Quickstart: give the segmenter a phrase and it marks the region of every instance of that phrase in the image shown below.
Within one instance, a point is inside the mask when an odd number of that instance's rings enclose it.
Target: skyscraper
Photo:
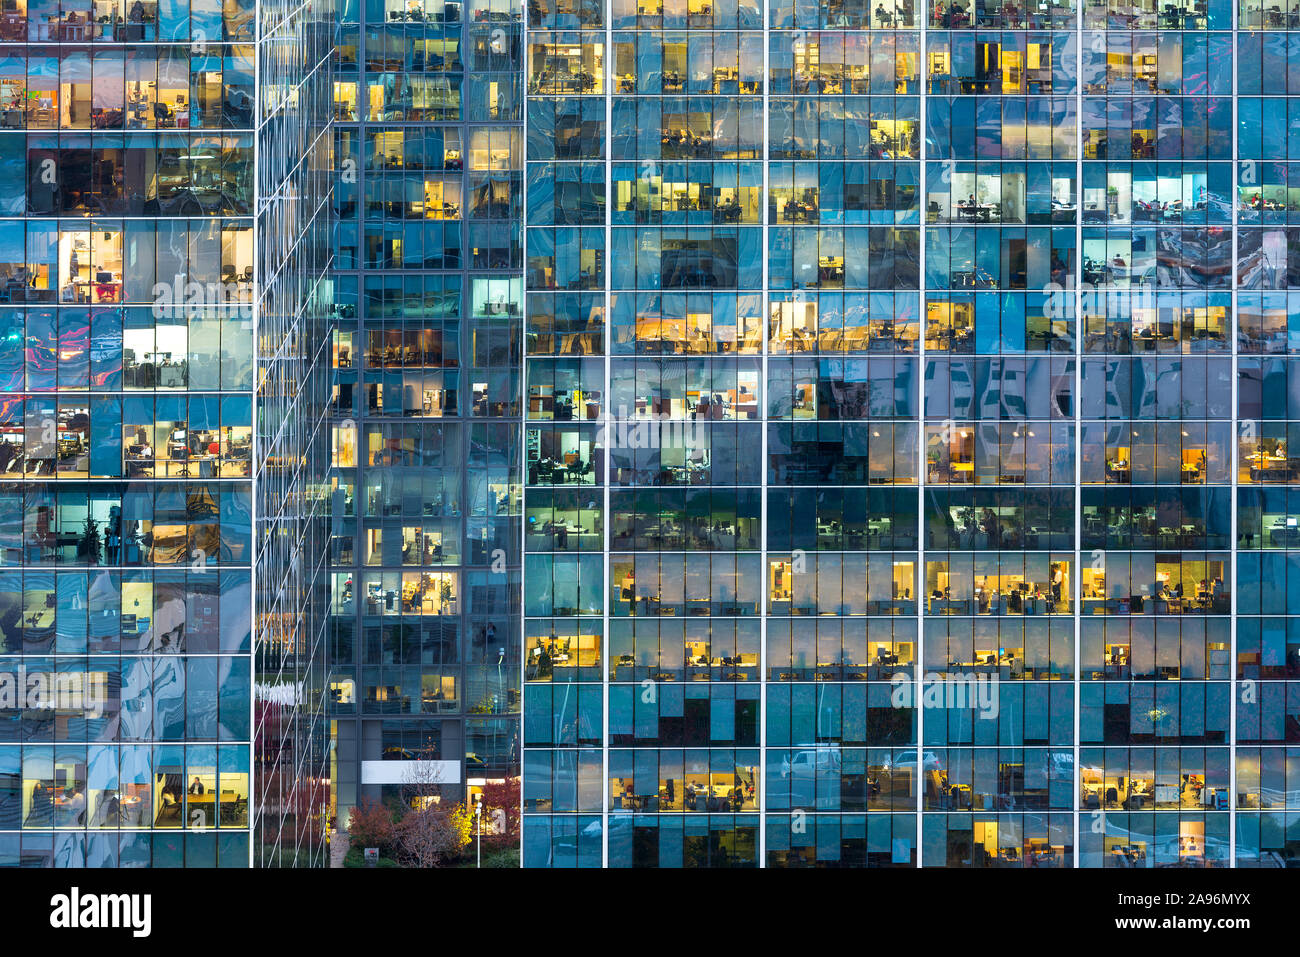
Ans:
[[[327,796],[324,702],[325,518],[328,303],[331,6],[165,0],[18,1],[0,14],[0,194],[4,398],[0,400],[0,566],[0,864],[112,867],[308,864],[321,860]]]
[[[208,0],[15,0],[0,16],[0,221],[0,866],[311,866],[325,864],[326,828],[368,799],[421,807],[521,775],[525,867],[1265,867],[1296,858],[1300,657],[1289,575],[1300,547],[1294,485],[1291,254],[1300,194],[1290,183],[1290,75],[1300,76],[1300,15],[1253,0],[979,0],[466,0],[394,0],[296,5]]]
[[[1284,119],[1299,21],[1253,0],[1114,3],[717,0],[535,1],[527,8],[523,861],[525,866],[1273,866],[1295,854],[1291,685],[1297,666],[1287,577],[1296,521],[1283,489],[1300,477],[1288,448],[1291,187]]]

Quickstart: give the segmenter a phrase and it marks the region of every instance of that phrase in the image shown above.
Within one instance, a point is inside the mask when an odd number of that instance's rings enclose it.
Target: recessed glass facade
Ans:
[[[1289,212],[1287,110],[1300,21],[1256,2],[1105,3],[748,3],[744,0],[536,1],[527,6],[523,655],[524,866],[1278,867],[1297,852],[1290,772],[1299,738],[1289,690],[1300,656],[1289,624],[1288,551],[1300,543],[1285,489],[1300,477],[1289,454]]]
[[[459,801],[486,782],[518,776],[520,522],[522,279],[522,10],[506,0],[368,0],[340,6],[335,53],[335,337],[333,341],[331,599],[332,714],[336,736],[336,816],[341,827],[359,801],[408,800],[410,775],[433,776],[437,800]]]
[[[322,777],[301,738],[322,703],[323,658],[307,649],[319,647],[324,593],[309,586],[325,552],[312,487],[323,487],[327,458],[309,455],[327,392],[306,345],[328,316],[316,294],[330,255],[327,206],[317,211],[329,189],[327,153],[315,146],[327,107],[328,5],[290,11],[271,4],[105,0],[18,3],[0,15],[0,411],[0,866],[248,866],[259,845],[288,846],[282,864],[323,837],[323,816],[282,842],[279,823],[294,813],[280,795]],[[305,577],[272,584],[260,572],[295,555]],[[254,710],[255,684],[272,701]]]

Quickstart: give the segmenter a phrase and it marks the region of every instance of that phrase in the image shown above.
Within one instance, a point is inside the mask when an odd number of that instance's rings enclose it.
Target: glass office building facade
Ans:
[[[458,801],[484,783],[518,776],[520,519],[522,282],[522,9],[506,0],[352,0],[339,6],[335,56],[335,306],[330,620],[336,820],[345,827],[349,810],[363,800],[405,802],[418,781],[418,797]]]
[[[1255,0],[1013,2],[950,0],[530,0],[525,27],[523,866],[1280,867],[1297,854],[1300,639],[1290,616],[1299,532],[1288,489],[1300,476],[1291,441],[1291,212],[1300,213],[1300,185],[1289,184],[1291,75],[1300,76],[1300,18]]]
[[[328,96],[330,8],[157,0],[16,1],[0,11],[0,350],[0,607],[0,864],[35,866],[248,866],[264,843],[280,863],[310,863],[324,831],[321,801],[323,667],[325,455],[314,451],[327,401],[328,372],[307,342],[328,339],[320,283],[328,266]]]

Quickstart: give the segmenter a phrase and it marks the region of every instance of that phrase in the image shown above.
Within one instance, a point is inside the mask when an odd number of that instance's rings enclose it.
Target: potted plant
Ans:
[[[932,448],[927,452],[928,472],[928,481],[934,482],[939,480],[941,456],[941,450],[937,448]]]
[[[96,565],[102,563],[102,541],[97,522],[92,518],[88,518],[83,534],[77,545],[77,555],[79,559],[84,559],[87,564]]]

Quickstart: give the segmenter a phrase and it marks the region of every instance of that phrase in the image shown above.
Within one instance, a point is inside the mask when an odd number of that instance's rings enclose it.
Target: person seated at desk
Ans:
[[[62,808],[66,815],[74,824],[81,825],[85,823],[84,817],[87,805],[86,795],[83,789],[68,788],[64,794],[64,800]]]
[[[146,470],[150,470],[154,465],[153,452],[152,447],[145,443],[138,446],[129,446],[125,449],[128,476],[136,476],[147,474]]]
[[[980,528],[987,537],[987,543],[989,547],[998,547],[1000,535],[1000,526],[996,517],[990,509],[984,507],[980,520]]]
[[[553,672],[553,660],[546,647],[539,649],[539,653],[536,664],[537,672],[536,677],[540,679],[552,676]]]
[[[188,789],[188,794],[193,795],[201,795],[205,793],[206,789],[200,779],[196,776],[193,780]]]

